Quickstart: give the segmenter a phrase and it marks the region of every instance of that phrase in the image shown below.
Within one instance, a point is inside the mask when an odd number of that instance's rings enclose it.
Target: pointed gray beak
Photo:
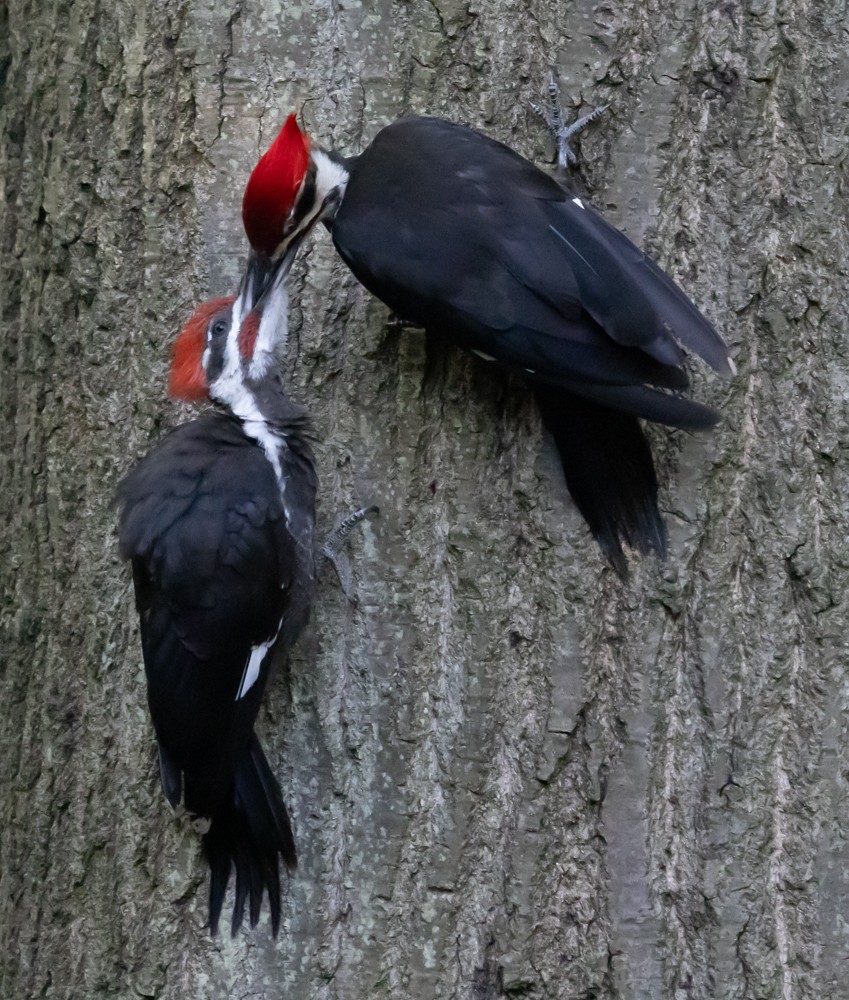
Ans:
[[[239,322],[252,311],[273,280],[280,263],[265,254],[251,249],[239,291],[238,301],[239,307]]]
[[[250,313],[273,288],[278,286],[288,275],[306,233],[297,233],[292,238],[281,255],[275,259],[264,253],[251,249],[239,291],[239,305],[240,321]]]

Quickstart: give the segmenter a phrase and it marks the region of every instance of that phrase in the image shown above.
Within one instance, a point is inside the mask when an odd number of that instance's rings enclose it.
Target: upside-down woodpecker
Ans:
[[[236,934],[248,900],[252,927],[258,921],[264,892],[268,893],[273,934],[277,935],[280,919],[279,857],[291,870],[296,864],[295,842],[280,789],[253,729],[271,666],[283,660],[307,620],[315,588],[314,523],[316,480],[305,412],[287,398],[275,362],[280,339],[285,337],[286,299],[284,267],[250,274],[238,296],[203,304],[183,329],[174,347],[170,385],[171,395],[188,400],[213,399],[217,408],[175,429],[130,471],[119,487],[121,554],[131,560],[147,681],[149,707],[158,743],[161,785],[172,807],[180,803],[199,820],[210,871],[209,921],[215,934],[232,867],[236,872],[236,894],[231,928]]]
[[[568,488],[606,555],[622,576],[627,571],[622,546],[665,555],[666,531],[657,506],[657,482],[651,453],[638,418],[687,429],[709,428],[719,419],[715,412],[678,394],[688,386],[682,344],[722,373],[733,369],[723,340],[674,282],[619,231],[600,217],[583,198],[578,198],[513,150],[469,128],[432,118],[407,118],[382,129],[360,156],[345,158],[312,146],[292,115],[252,173],[243,200],[243,222],[257,260],[278,259],[319,220],[330,229],[335,246],[356,277],[404,320],[446,336],[488,361],[523,374],[531,384],[558,448]]]

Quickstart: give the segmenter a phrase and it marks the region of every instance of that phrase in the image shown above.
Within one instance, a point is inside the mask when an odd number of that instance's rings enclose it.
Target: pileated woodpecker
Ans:
[[[264,891],[268,893],[273,934],[278,934],[280,915],[279,857],[291,870],[296,864],[295,842],[281,792],[253,729],[271,666],[284,658],[307,620],[315,588],[314,523],[316,480],[305,412],[287,398],[275,366],[275,353],[285,332],[287,297],[283,283],[287,266],[252,271],[238,296],[203,304],[185,326],[175,344],[170,381],[171,395],[188,400],[213,399],[219,408],[177,428],[131,470],[119,487],[121,554],[132,562],[151,714],[158,742],[161,784],[166,797],[174,808],[181,802],[199,820],[210,873],[209,921],[212,934],[216,931],[232,866],[237,872],[232,934],[239,930],[248,898],[252,927],[258,922]]]
[[[556,440],[569,490],[609,560],[621,575],[627,574],[622,542],[642,552],[666,553],[666,530],[657,506],[657,482],[650,450],[637,417],[689,430],[710,427],[719,419],[714,411],[677,394],[688,386],[681,344],[698,354],[719,372],[732,371],[724,341],[673,281],[620,232],[602,219],[589,205],[511,149],[471,129],[437,119],[410,117],[384,128],[360,156],[345,158],[311,145],[291,115],[251,175],[243,200],[243,220],[256,263],[280,258],[319,220],[330,229],[335,246],[356,277],[404,320],[448,337],[489,361],[523,374],[533,386],[544,421]]]

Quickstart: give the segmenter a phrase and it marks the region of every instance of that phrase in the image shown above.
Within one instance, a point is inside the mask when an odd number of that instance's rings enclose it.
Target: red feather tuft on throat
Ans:
[[[206,336],[210,321],[216,314],[225,310],[236,300],[231,296],[208,301],[200,305],[182,329],[173,346],[169,385],[169,394],[173,397],[191,401],[197,401],[208,397],[208,386],[202,362],[203,354],[206,347]]]
[[[242,208],[243,224],[251,246],[256,250],[271,255],[281,241],[284,226],[294,205],[296,196],[306,175],[309,163],[309,139],[300,131],[294,113],[288,117],[274,142],[255,167],[246,186]]]

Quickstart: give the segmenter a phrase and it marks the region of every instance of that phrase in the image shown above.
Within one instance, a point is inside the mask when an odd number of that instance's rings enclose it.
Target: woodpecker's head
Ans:
[[[256,386],[274,370],[276,358],[287,337],[288,296],[284,285],[286,269],[277,267],[255,305],[243,286],[239,295],[216,299],[202,304],[183,327],[173,346],[169,391],[173,397],[189,401],[211,398],[228,405],[238,416],[252,417],[249,401]]]
[[[300,131],[293,113],[286,121],[274,142],[255,167],[248,181],[243,200],[243,224],[256,258],[269,258],[275,262],[284,257],[293,259],[299,244],[317,222],[332,217],[341,201],[348,179],[348,171],[329,154],[312,146],[308,137]]]

